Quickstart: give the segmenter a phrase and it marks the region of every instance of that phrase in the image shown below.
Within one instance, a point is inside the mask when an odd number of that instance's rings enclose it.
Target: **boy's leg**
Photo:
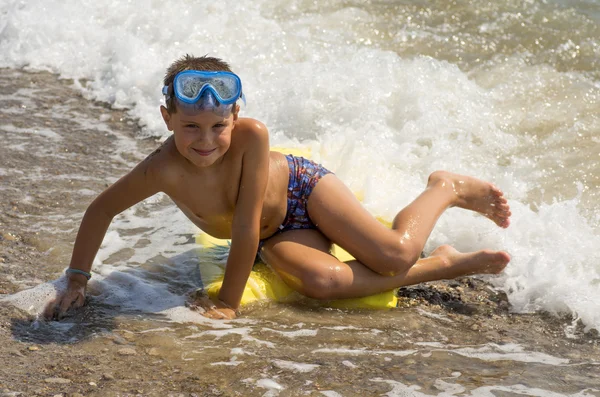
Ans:
[[[328,239],[344,248],[363,264],[379,274],[390,275],[405,272],[416,262],[439,216],[450,206],[457,206],[478,212],[486,216],[502,227],[508,227],[510,211],[502,192],[491,184],[474,178],[443,172],[435,172],[430,177],[425,191],[395,217],[392,230],[385,228],[365,209],[346,186],[334,175],[330,174],[323,177],[315,187],[308,200],[308,213],[311,219]]]
[[[327,300],[362,297],[394,289],[403,286],[441,279],[448,279],[478,273],[500,273],[510,259],[507,253],[490,251],[481,251],[470,253],[460,253],[449,246],[442,246],[435,250],[431,257],[419,260],[416,264],[405,271],[389,277],[378,274],[357,261],[341,262],[329,253],[331,242],[317,230],[305,230],[284,231],[266,241],[261,251],[261,256],[279,275],[288,285],[302,294],[313,298]]]

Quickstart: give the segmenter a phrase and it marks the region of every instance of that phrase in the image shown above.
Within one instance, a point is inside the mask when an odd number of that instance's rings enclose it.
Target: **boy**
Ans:
[[[68,286],[45,310],[45,317],[62,317],[68,309],[82,306],[93,260],[113,217],[133,205],[159,192],[165,192],[194,224],[213,237],[232,239],[223,285],[214,303],[205,297],[198,303],[205,308],[205,316],[213,318],[234,318],[258,249],[261,256],[289,286],[310,297],[327,300],[365,296],[411,284],[478,273],[500,273],[511,259],[506,252],[485,250],[463,254],[449,246],[440,246],[428,258],[417,260],[440,214],[449,207],[456,206],[481,213],[502,227],[509,227],[510,210],[502,192],[492,184],[473,178],[441,171],[431,174],[425,191],[395,217],[391,229],[384,227],[365,210],[346,186],[331,172],[311,161],[270,151],[267,128],[257,120],[239,118],[237,101],[243,98],[241,82],[225,62],[215,58],[186,56],[168,67],[164,82],[165,105],[160,110],[166,126],[173,134],[153,153],[95,199],[86,211],[77,236],[71,262],[67,270]],[[332,242],[340,245],[357,259],[342,263],[329,253]]]

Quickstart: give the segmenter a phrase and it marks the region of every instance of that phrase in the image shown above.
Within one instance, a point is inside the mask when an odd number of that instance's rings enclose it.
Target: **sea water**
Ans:
[[[159,114],[163,74],[169,63],[187,53],[224,58],[242,79],[247,100],[241,116],[258,118],[268,126],[272,145],[310,148],[315,159],[334,171],[352,190],[364,196],[364,205],[374,214],[389,219],[419,194],[432,170],[445,169],[492,181],[505,192],[513,213],[510,229],[500,229],[483,217],[453,208],[441,217],[426,246],[426,253],[441,244],[451,244],[463,252],[487,248],[507,250],[513,258],[503,275],[486,279],[507,294],[514,313],[542,312],[571,315],[588,330],[600,330],[600,96],[600,4],[597,0],[565,1],[369,1],[177,1],[4,1],[0,6],[0,68],[50,71],[72,82],[88,101],[99,101],[126,112],[139,126],[136,138],[123,135],[105,159],[107,167],[131,167],[148,153],[141,152],[135,138],[164,140],[168,135]],[[99,302],[131,312],[161,312],[173,321],[211,323],[183,307],[188,275],[196,265],[188,256],[195,228],[159,195],[116,217],[94,262],[94,291]],[[494,354],[510,354],[511,361],[536,355],[484,345],[472,351],[450,346],[421,348],[398,351],[314,349],[314,354],[400,356],[438,349],[491,360]],[[205,329],[184,338],[220,339],[230,331],[250,344],[261,343],[253,334],[258,324],[212,325],[228,331],[215,334]],[[46,156],[59,157],[60,130],[36,130],[36,138],[45,138]],[[54,288],[39,286],[36,304],[33,295],[18,298],[23,308],[38,310]],[[317,372],[315,362],[299,363],[278,359],[273,364],[282,371]],[[66,223],[55,222],[52,233],[72,233],[82,214],[73,214]],[[461,392],[458,377],[438,381],[437,388],[451,395]],[[247,381],[273,394],[286,386],[266,378]],[[401,395],[417,388],[381,378],[391,390],[388,395]],[[81,117],[82,125],[110,133],[101,115],[97,119]],[[4,118],[2,130],[27,136],[33,132]],[[311,338],[310,332],[327,333],[288,323],[295,338]],[[221,365],[238,365],[245,353],[239,351]],[[0,176],[19,172],[0,163]],[[540,362],[561,365],[560,358],[540,357]],[[39,93],[21,88],[21,98],[35,97]],[[97,190],[81,186],[91,199]],[[79,178],[76,172],[52,178]],[[345,338],[364,331],[341,331]],[[284,328],[271,332],[285,340]],[[48,178],[40,167],[36,172],[39,179]],[[487,395],[488,390],[471,391],[472,395]],[[23,149],[24,142],[14,142],[14,150]]]

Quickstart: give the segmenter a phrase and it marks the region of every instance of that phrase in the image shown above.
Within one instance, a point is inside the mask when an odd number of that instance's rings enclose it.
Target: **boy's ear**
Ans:
[[[236,104],[234,108],[233,115],[233,120],[234,124],[238,119],[239,115],[240,106]]]
[[[170,124],[171,119],[171,115],[166,107],[161,105],[160,108],[161,114],[164,121],[168,130],[171,131],[173,131],[173,129]]]

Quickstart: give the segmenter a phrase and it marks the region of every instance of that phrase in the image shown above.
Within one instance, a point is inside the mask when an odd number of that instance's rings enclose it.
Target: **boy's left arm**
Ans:
[[[224,306],[232,311],[226,317],[232,317],[239,305],[256,256],[260,235],[260,223],[264,199],[269,173],[269,142],[267,128],[261,123],[256,120],[250,129],[242,132],[247,144],[242,161],[242,172],[237,201],[233,218],[231,245],[222,287],[218,297],[217,308]]]

